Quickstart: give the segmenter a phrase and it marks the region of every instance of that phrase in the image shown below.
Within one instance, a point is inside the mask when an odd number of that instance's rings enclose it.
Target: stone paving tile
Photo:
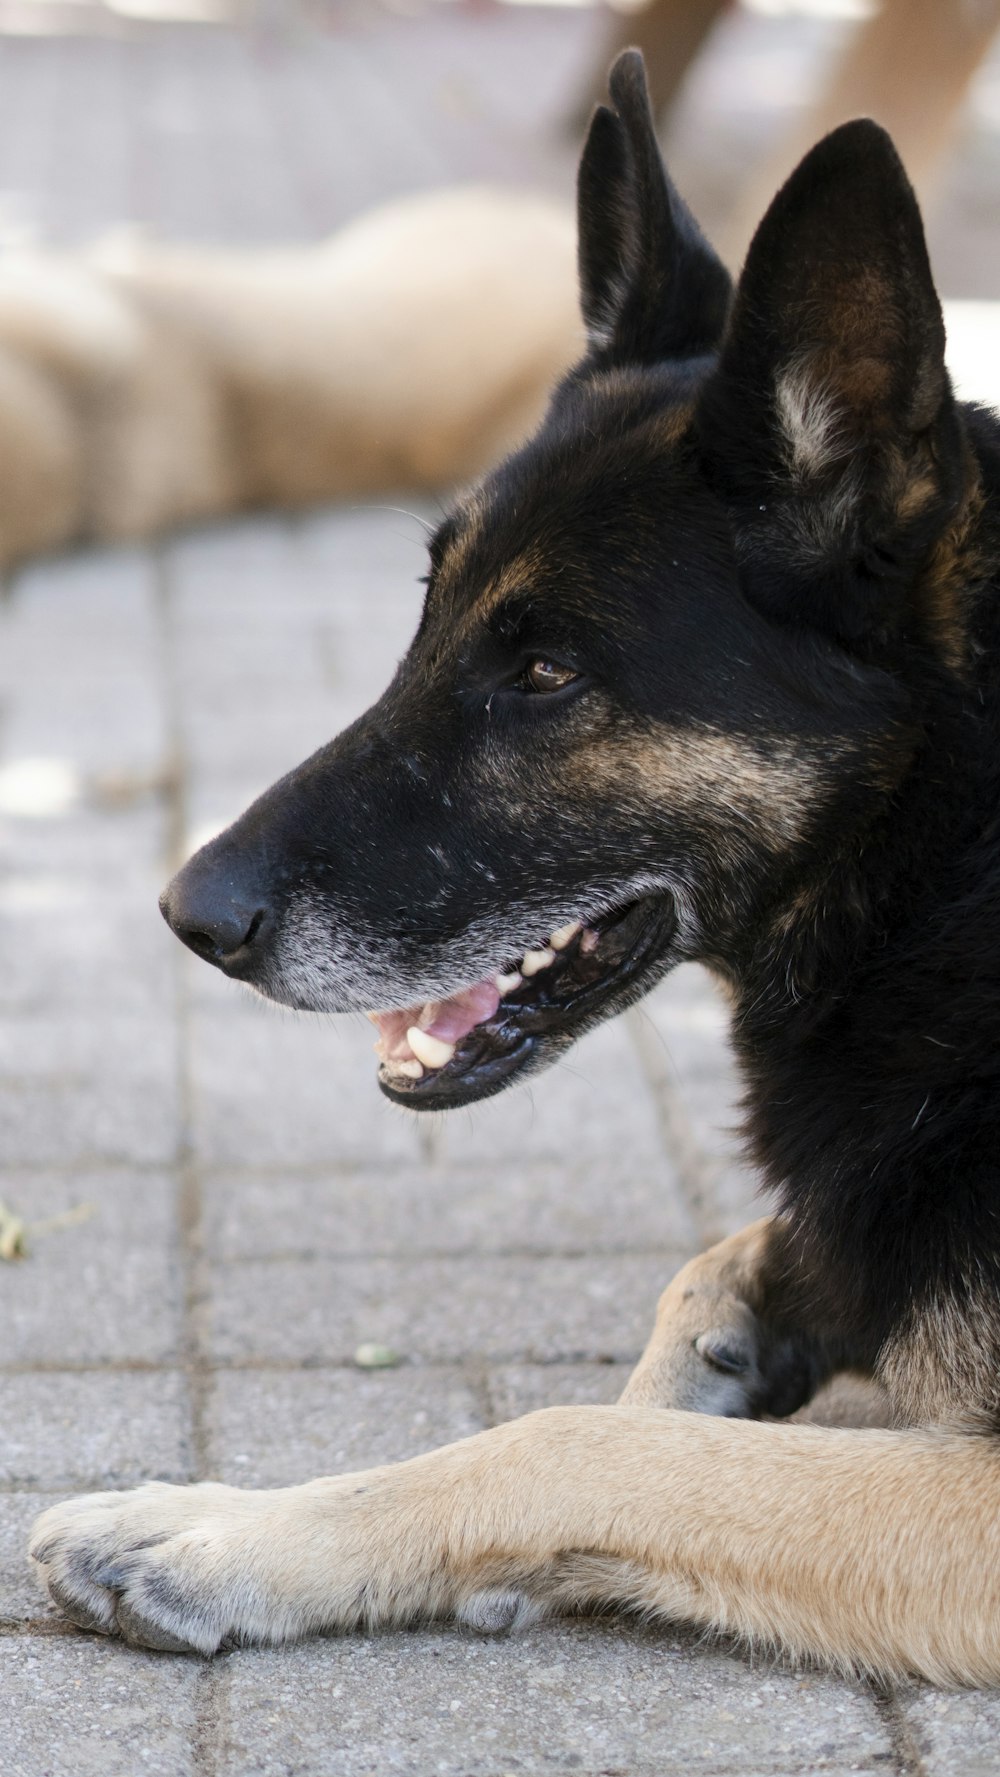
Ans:
[[[662,1166],[662,1146],[654,1103],[639,1069],[624,1026],[614,1022],[594,1030],[576,1044],[566,1059],[536,1078],[493,1099],[443,1117],[441,1125],[441,1152],[453,1161],[485,1159],[519,1164],[544,1158],[564,1164],[613,1156],[616,1165]]]
[[[344,709],[336,694],[323,683],[298,688],[286,702],[275,695],[273,677],[262,675],[263,683],[255,687],[251,680],[217,683],[185,719],[183,730],[185,755],[190,766],[200,773],[189,815],[192,826],[205,827],[213,818],[216,806],[222,810],[219,825],[239,814],[257,794],[324,745],[360,712],[358,705]],[[253,721],[263,710],[267,720]]]
[[[37,1161],[47,1166],[80,1163],[159,1163],[170,1159],[176,1147],[176,1131],[167,1106],[158,1116],[159,1092],[155,1085],[148,1092],[104,1074],[93,1080],[40,1083],[20,1078],[0,1080],[0,1146],[11,1163],[19,1165]],[[143,1114],[148,1103],[152,1115]]]
[[[664,1631],[612,1624],[548,1624],[501,1643],[441,1630],[316,1642],[278,1654],[242,1652],[226,1657],[217,1777],[276,1777],[322,1771],[325,1777],[495,1777],[512,1772],[571,1771],[583,1777],[684,1777],[700,1771],[715,1777],[780,1777],[817,1772],[878,1774],[892,1768],[892,1750],[875,1706],[865,1690],[815,1673],[802,1674],[759,1667]]]
[[[376,584],[380,600],[386,600],[392,617],[418,614],[425,588],[415,582],[425,571],[429,527],[435,527],[442,516],[442,501],[425,499],[408,489],[397,495],[388,493],[373,500],[305,514],[297,525],[297,544],[302,580],[311,585],[330,615],[346,629],[371,618],[370,585]]]
[[[147,551],[105,549],[66,560],[28,565],[17,578],[5,627],[4,663],[0,675],[6,691],[3,760],[38,757],[69,760],[79,772],[100,773],[125,768],[142,778],[163,769],[167,748],[165,704],[157,673],[160,639],[153,560]]]
[[[221,1361],[275,1359],[303,1362],[348,1362],[360,1341],[385,1343],[402,1356],[426,1362],[446,1362],[481,1357],[496,1361],[549,1361],[555,1359],[634,1361],[647,1336],[659,1292],[680,1261],[679,1255],[650,1257],[612,1256],[559,1259],[466,1258],[461,1260],[264,1262],[248,1261],[214,1273],[209,1350]]]
[[[196,999],[191,1032],[195,1149],[203,1164],[220,1167],[242,1164],[294,1166],[417,1154],[422,1130],[433,1129],[435,1152],[457,1164],[591,1163],[608,1158],[616,1174],[633,1165],[647,1176],[665,1170],[656,1110],[622,1025],[596,1029],[576,1045],[568,1058],[541,1077],[494,1100],[430,1121],[400,1112],[378,1092],[370,1026],[360,1017],[330,1019],[290,1014],[240,995],[230,984],[195,964]]]
[[[503,1365],[492,1367],[486,1376],[486,1387],[493,1423],[501,1423],[547,1406],[578,1405],[612,1405],[619,1400],[632,1369],[631,1363],[588,1364]],[[649,1323],[651,1329],[653,1317],[651,1312]]]
[[[66,1488],[74,1491],[129,1486],[147,1479],[188,1480],[192,1473],[188,1395],[186,1378],[172,1372],[46,1372],[2,1374],[3,1440],[0,1449],[0,1482],[18,1488]],[[0,1515],[6,1508],[0,1495]]]
[[[224,694],[231,700],[238,729],[259,733],[269,703],[278,703],[282,691],[294,685],[307,699],[326,689],[322,656],[317,644],[317,624],[314,614],[297,615],[294,611],[277,626],[266,608],[248,610],[237,622],[231,609],[214,610],[210,603],[187,632],[181,624],[174,654],[183,690],[179,702],[183,727],[187,707],[195,708],[208,695]]]
[[[241,1372],[215,1375],[209,1402],[209,1477],[237,1485],[270,1487],[290,1485],[318,1476],[398,1461],[482,1430],[487,1422],[480,1392],[460,1368],[407,1369],[370,1372]]]
[[[30,1257],[2,1269],[3,1325],[2,1364],[38,1364],[169,1361],[178,1351],[182,1290],[175,1223],[175,1188],[172,1181],[156,1173],[27,1173],[10,1170],[3,1179],[3,1195],[29,1225]],[[34,1236],[30,1225],[80,1208],[93,1206],[90,1218]]]
[[[191,1748],[200,1673],[196,1662],[183,1658],[128,1652],[102,1638],[69,1635],[5,1638],[2,1643],[4,1718],[0,1739],[0,1772],[5,1777],[139,1777],[193,1777],[195,1766]]]
[[[60,887],[69,882],[75,891],[97,891],[111,883],[112,893],[133,892],[145,902],[151,880],[159,881],[163,866],[167,823],[162,798],[158,792],[144,792],[133,801],[83,795],[64,811],[39,815],[34,818],[12,815],[4,798],[11,787],[0,766],[0,849],[4,853],[7,881],[22,885],[54,880]]]
[[[667,1164],[641,1169],[611,1157],[593,1164],[455,1165],[408,1161],[371,1169],[298,1175],[278,1170],[261,1175],[245,1170],[210,1176],[204,1184],[205,1222],[209,1249],[219,1259],[304,1255],[400,1254],[520,1251],[558,1253],[679,1250],[688,1231]]]
[[[173,940],[163,924],[156,904],[162,880],[159,871],[144,887],[137,881],[125,892],[110,885],[102,891],[67,874],[13,877],[0,884],[0,1015],[74,1011],[104,1018],[111,1012],[154,1020],[160,1031],[173,994],[174,969]]]
[[[61,1621],[56,1607],[50,1604],[34,1575],[26,1553],[33,1523],[39,1514],[67,1497],[66,1492],[29,1492],[0,1495],[0,1625],[48,1618],[54,1623]],[[5,1655],[0,1650],[0,1668]]]
[[[422,590],[414,582],[423,568],[423,552],[411,542],[398,562],[380,564],[377,555],[360,574],[350,559],[335,563],[320,559],[315,546],[302,548],[298,527],[280,519],[260,519],[172,547],[166,554],[166,570],[171,588],[180,724],[189,763],[200,773],[263,771],[275,775],[317,748],[381,692],[417,621]],[[384,518],[368,512],[365,525],[369,534],[386,528]],[[281,624],[275,622],[275,594],[281,598]],[[356,608],[360,592],[365,610],[362,622]]]
[[[922,1777],[995,1777],[1000,1767],[1000,1695],[996,1691],[972,1693],[941,1692],[930,1687],[919,1687],[904,1693],[902,1700],[903,1712],[922,1761]]]
[[[654,1062],[679,1105],[683,1122],[688,1127],[709,1185],[715,1219],[721,1231],[733,1231],[767,1210],[767,1200],[757,1198],[758,1180],[744,1159],[739,1134],[741,1085],[728,1045],[728,1011],[722,994],[707,971],[692,963],[678,967],[642,1004],[637,1015],[655,1039]]]
[[[138,1018],[106,1013],[100,1005],[90,1014],[82,1010],[0,1019],[0,1148],[7,1164],[65,1165],[84,1162],[163,1164],[175,1159],[178,1141],[178,1110],[176,1096],[176,1038],[164,1013]]]
[[[389,1104],[375,1087],[370,1026],[362,1019],[334,1021],[286,1013],[240,995],[231,984],[220,980],[217,985],[227,991],[225,1004],[194,1008],[190,1024],[190,1057],[192,1088],[192,1142],[199,1162],[220,1167],[244,1164],[294,1167],[335,1162],[407,1161],[419,1156],[417,1121]]]

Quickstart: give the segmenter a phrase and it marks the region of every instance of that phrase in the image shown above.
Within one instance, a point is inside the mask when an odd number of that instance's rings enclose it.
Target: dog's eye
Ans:
[[[575,671],[543,658],[537,658],[529,663],[525,671],[524,680],[527,689],[536,693],[551,693],[562,689],[580,676]]]

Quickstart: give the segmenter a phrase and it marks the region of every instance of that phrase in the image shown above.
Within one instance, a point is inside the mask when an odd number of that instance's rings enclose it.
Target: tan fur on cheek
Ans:
[[[789,747],[776,744],[766,748],[750,740],[701,725],[680,728],[658,723],[646,732],[584,748],[575,757],[583,780],[603,794],[616,792],[624,801],[636,789],[644,804],[689,819],[720,842],[739,847],[748,840],[768,853],[788,849],[803,836],[823,782],[819,764]]]

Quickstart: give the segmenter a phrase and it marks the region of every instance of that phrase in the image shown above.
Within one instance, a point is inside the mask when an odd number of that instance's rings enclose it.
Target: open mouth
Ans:
[[[501,1090],[516,1073],[551,1060],[588,1026],[639,996],[666,964],[677,921],[673,901],[668,894],[652,894],[632,902],[596,920],[575,922],[552,933],[545,942],[508,959],[496,974],[443,999],[400,1010],[368,1014],[378,1029],[379,1086],[389,1098],[412,1109],[442,1109],[477,1100]]]

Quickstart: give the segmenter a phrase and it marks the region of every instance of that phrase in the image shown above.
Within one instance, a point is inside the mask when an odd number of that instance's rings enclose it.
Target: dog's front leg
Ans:
[[[732,1417],[786,1416],[811,1398],[835,1366],[822,1341],[802,1330],[788,1314],[782,1296],[787,1269],[786,1228],[780,1216],[757,1221],[694,1258],[675,1276],[661,1297],[652,1336],[621,1398],[622,1404],[675,1408]]]
[[[50,1510],[39,1523],[33,1546],[53,1594],[77,1620],[147,1646],[211,1652],[224,1641],[279,1642],[313,1631],[393,1624],[454,1615],[481,1628],[499,1628],[525,1615],[617,1603],[779,1644],[795,1653],[948,1679],[996,1680],[1000,1675],[1000,1455],[988,1440],[903,1433],[795,1428],[622,1406],[548,1409],[400,1465],[265,1494],[218,1487],[148,1486],[130,1494],[101,1494]]]

